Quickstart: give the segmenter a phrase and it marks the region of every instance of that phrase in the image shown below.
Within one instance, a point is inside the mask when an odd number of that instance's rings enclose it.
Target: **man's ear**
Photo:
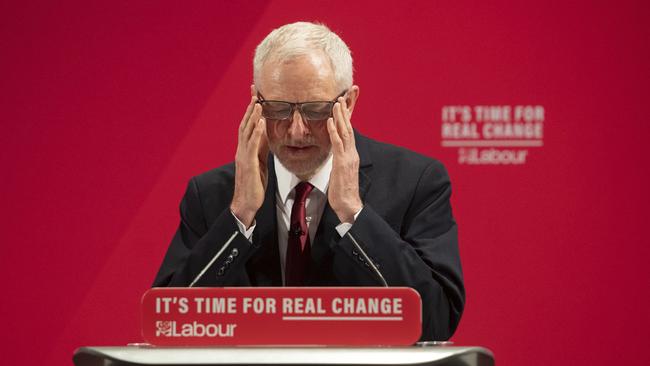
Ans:
[[[360,91],[359,87],[357,85],[353,85],[353,86],[349,88],[347,93],[346,94],[346,100],[347,108],[350,114],[352,114],[354,108],[359,95]]]

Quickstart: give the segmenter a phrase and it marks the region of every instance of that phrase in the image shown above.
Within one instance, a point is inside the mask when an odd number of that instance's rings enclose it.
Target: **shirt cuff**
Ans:
[[[354,221],[351,223],[345,222],[340,224],[335,227],[336,230],[342,238],[347,232],[348,232],[353,225],[359,215],[363,209],[363,206],[354,216]]]
[[[247,230],[244,224],[239,220],[235,214],[231,212],[231,213],[235,219],[238,227],[242,235],[244,235],[246,239],[250,242],[252,242],[252,235],[256,225],[255,219],[250,227]]]

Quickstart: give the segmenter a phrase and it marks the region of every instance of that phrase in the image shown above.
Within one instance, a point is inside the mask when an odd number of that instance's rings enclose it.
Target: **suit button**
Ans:
[[[360,254],[355,250],[353,248],[352,253],[352,255],[356,257],[357,256]]]
[[[217,275],[219,276],[223,276],[225,272],[225,269],[226,268],[222,267],[218,270]]]
[[[233,248],[231,252],[231,255],[234,257],[238,256],[239,252],[237,248]]]
[[[231,263],[234,261],[234,257],[233,255],[229,255],[226,260],[226,262]]]
[[[226,269],[229,268],[229,267],[231,263],[227,261],[226,260],[223,264],[223,267],[221,267]]]

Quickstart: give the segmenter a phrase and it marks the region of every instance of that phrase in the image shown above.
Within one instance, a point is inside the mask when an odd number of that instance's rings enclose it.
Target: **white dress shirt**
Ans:
[[[286,254],[288,242],[288,229],[290,225],[291,212],[294,201],[295,193],[294,188],[302,181],[282,165],[278,158],[274,156],[275,175],[277,179],[276,202],[277,228],[279,252],[280,256],[283,284],[285,281],[285,274]],[[327,200],[327,191],[329,183],[329,179],[332,168],[332,155],[330,154],[323,166],[308,182],[314,186],[307,198],[305,206],[306,210],[306,220],[308,227],[311,246],[314,245],[315,234],[319,225]],[[256,225],[256,221],[247,229],[243,223],[235,216],[240,231],[247,239],[251,240]],[[353,223],[341,223],[335,227],[340,236],[343,237],[352,226]],[[354,215],[354,220],[360,214],[361,210]]]

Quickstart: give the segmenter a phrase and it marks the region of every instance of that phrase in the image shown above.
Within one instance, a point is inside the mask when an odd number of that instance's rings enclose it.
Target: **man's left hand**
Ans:
[[[327,126],[332,147],[333,163],[329,181],[328,198],[329,203],[341,222],[353,223],[355,214],[361,210],[363,206],[359,193],[358,175],[359,171],[359,156],[356,148],[354,136],[346,101],[344,97],[340,97],[333,109],[333,118],[328,119]]]

